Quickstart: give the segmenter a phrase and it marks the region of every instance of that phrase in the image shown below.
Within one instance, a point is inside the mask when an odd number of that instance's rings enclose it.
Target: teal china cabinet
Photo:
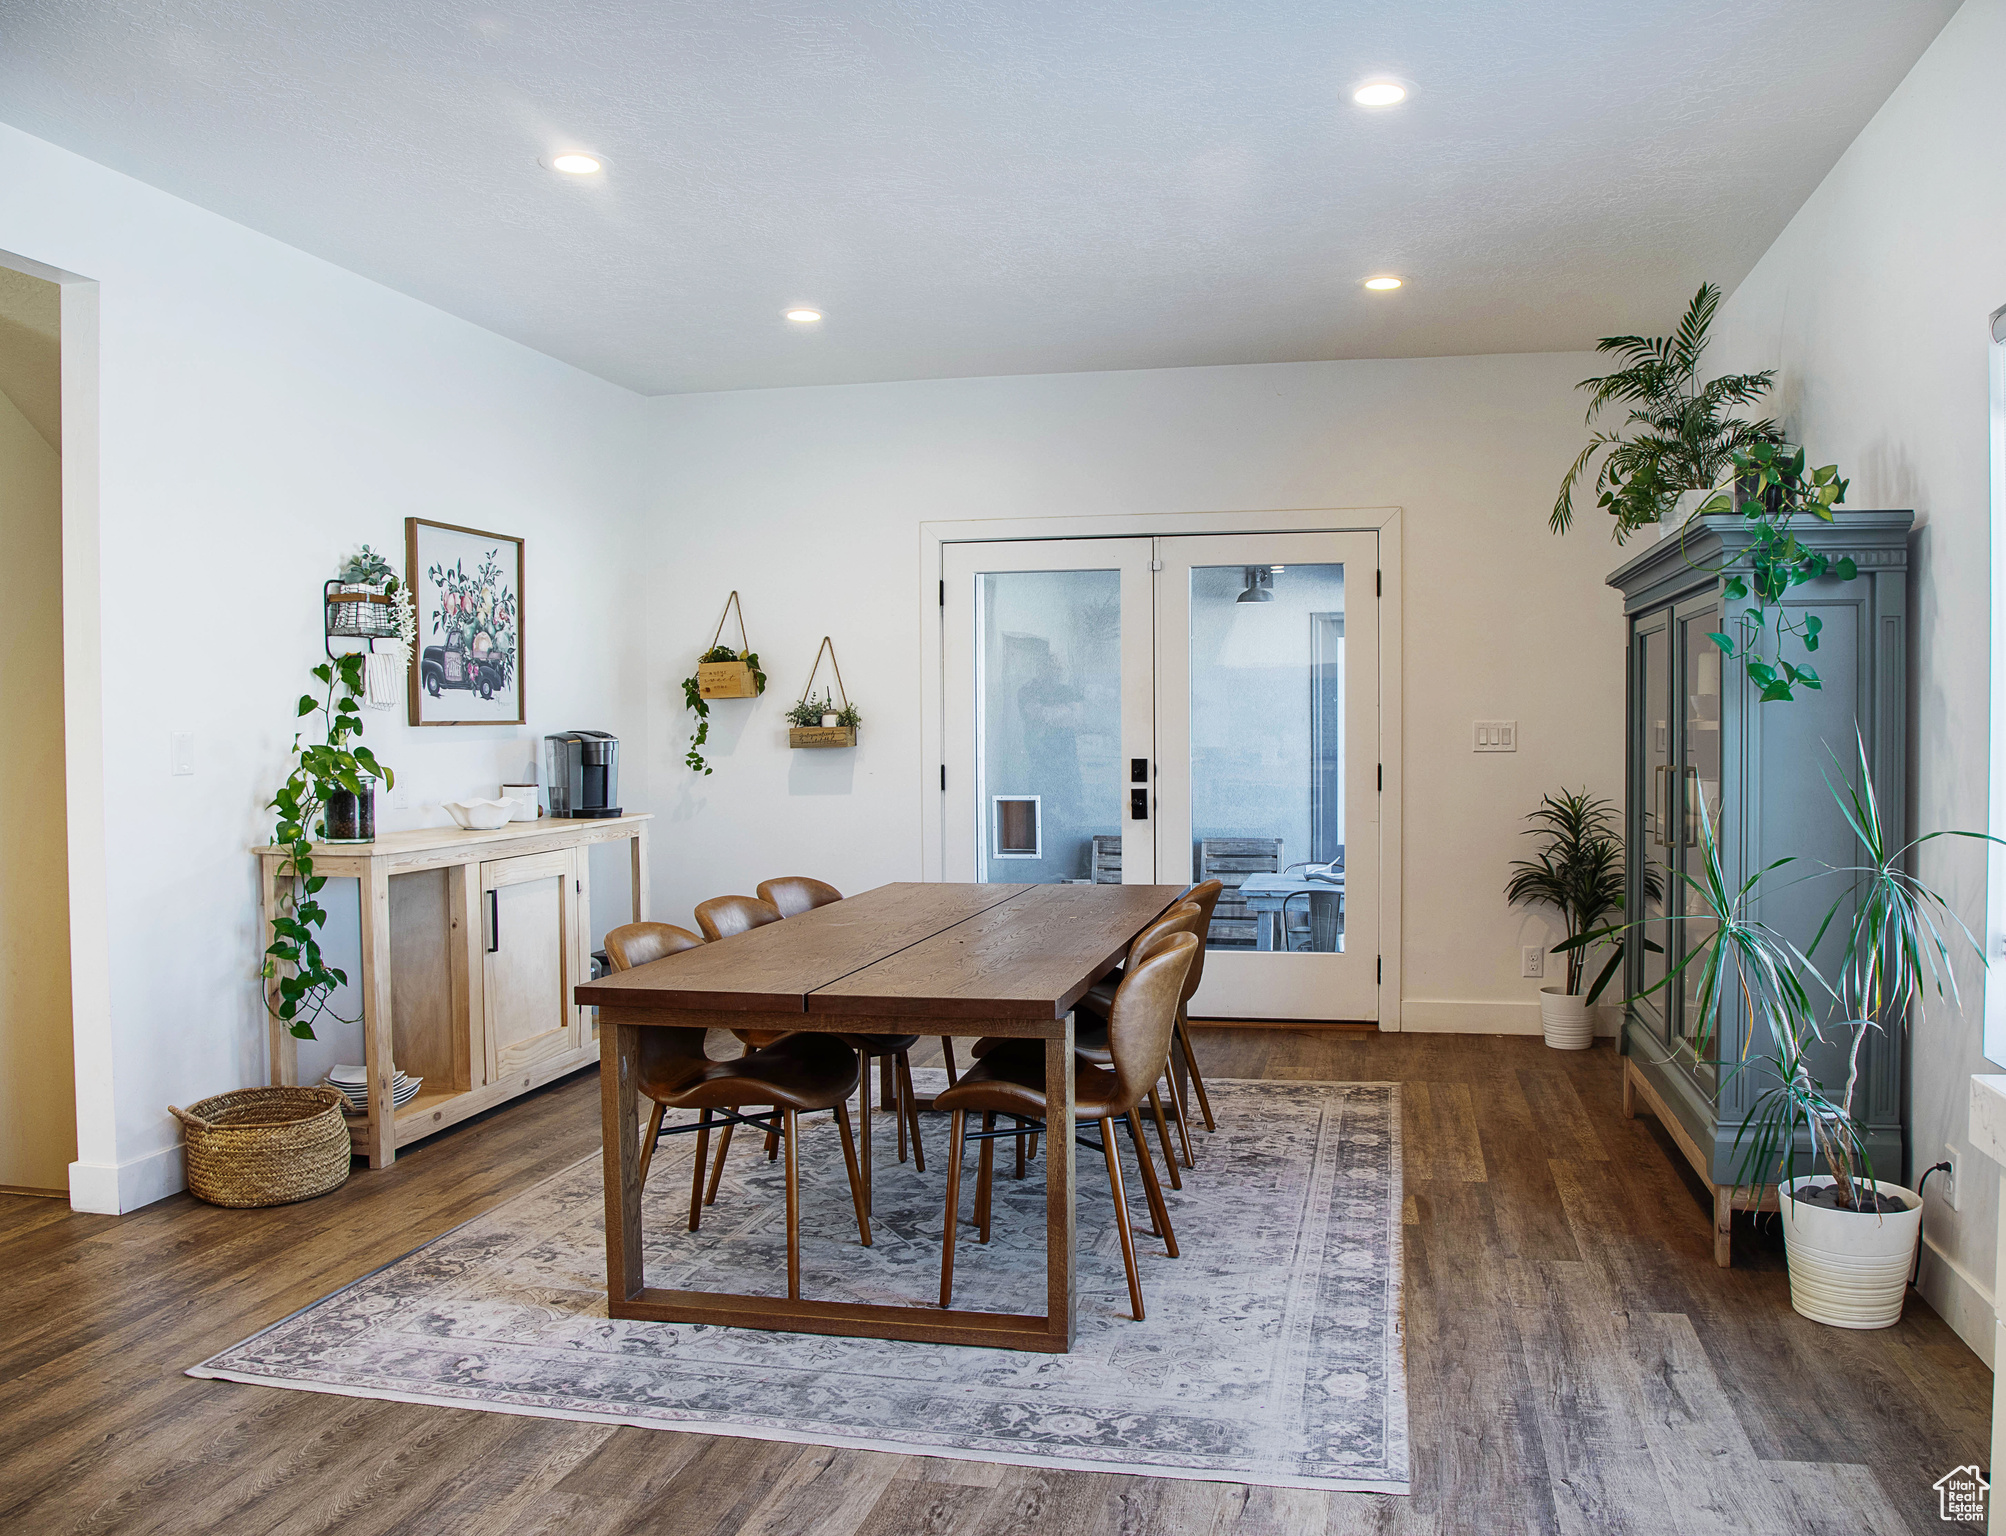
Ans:
[[[1840,886],[1832,878],[1793,884],[1796,873],[1857,864],[1856,840],[1826,785],[1856,782],[1862,739],[1893,842],[1904,842],[1909,511],[1845,511],[1830,526],[1802,517],[1792,527],[1807,548],[1854,559],[1859,574],[1850,582],[1828,577],[1793,588],[1783,601],[1794,620],[1809,612],[1822,619],[1819,650],[1811,658],[1824,686],[1769,703],[1708,636],[1731,628],[1725,577],[1747,567],[1748,531],[1738,515],[1698,517],[1626,562],[1606,579],[1623,594],[1627,626],[1626,844],[1629,912],[1646,920],[1629,934],[1625,964],[1629,1002],[1621,1036],[1626,1110],[1641,1104],[1657,1115],[1714,1195],[1717,1262],[1728,1263],[1729,1210],[1740,1159],[1734,1143],[1767,1074],[1732,1070],[1748,1050],[1767,1044],[1759,1023],[1753,1043],[1736,993],[1727,996],[1718,1035],[1696,1061],[1698,966],[1648,998],[1642,997],[1705,934],[1699,920],[1673,921],[1673,914],[1700,906],[1679,875],[1703,872],[1702,815],[1713,821],[1729,885],[1782,857],[1796,861],[1763,880],[1755,915],[1804,947]],[[1877,1176],[1904,1178],[1902,1051],[1878,1033],[1867,1045],[1859,1106]],[[1827,1085],[1844,1084],[1844,1054],[1836,1045],[1813,1068]],[[1813,962],[1828,965],[1842,945],[1830,932]],[[1810,1171],[1807,1141],[1799,1171]]]

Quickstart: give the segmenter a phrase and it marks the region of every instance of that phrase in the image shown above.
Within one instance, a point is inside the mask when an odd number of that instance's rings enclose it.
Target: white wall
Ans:
[[[0,393],[0,550],[5,550],[7,590],[0,600],[0,720],[7,722],[8,749],[0,753],[0,950],[0,1187],[46,1192],[63,1190],[76,1146],[68,969],[67,854],[63,817],[63,662],[61,640],[61,471],[58,453],[4,393]]]
[[[2006,300],[2006,97],[1997,76],[2006,51],[2006,0],[1968,0],[1723,308],[1711,363],[1723,371],[1777,367],[1783,418],[1817,463],[1835,462],[1853,477],[1849,505],[1915,509],[1911,782],[1913,830],[1986,827],[1989,612],[1987,316]],[[1911,1174],[1954,1150],[1963,1189],[1957,1212],[1929,1187],[1923,1291],[1981,1357],[1991,1360],[1995,1172],[1964,1145],[1970,1073],[1982,1071],[1982,975],[1969,955],[1960,967],[1964,1007],[1930,1006],[1914,1028],[1911,1069]],[[1974,846],[1940,842],[1922,851],[1916,871],[1950,895],[1975,932],[1984,932],[1984,861]]]
[[[105,833],[109,843],[108,1010],[103,1041],[79,1039],[79,1154],[71,1194],[88,1209],[131,1209],[179,1186],[178,1131],[164,1108],[264,1079],[267,1029],[253,969],[260,951],[251,847],[270,832],[262,806],[284,771],[294,701],[321,653],[319,583],[362,541],[401,557],[403,518],[410,514],[525,536],[527,726],[415,730],[372,711],[366,737],[407,788],[411,810],[385,809],[388,827],[443,821],[438,800],[494,787],[528,767],[542,731],[583,724],[639,737],[644,674],[634,644],[641,593],[629,562],[638,489],[640,401],[624,391],[19,132],[0,126],[0,248],[99,284],[99,575]],[[169,734],[195,732],[196,774],[169,777]],[[645,765],[639,753],[622,770],[629,803],[646,803]]]
[[[1574,382],[1595,369],[1581,354],[1254,366],[929,382],[671,397],[654,401],[646,756],[666,830],[656,844],[655,916],[687,925],[694,902],[781,873],[812,873],[848,888],[920,876],[919,524],[924,520],[1400,505],[1405,532],[1405,982],[1402,1015],[1408,1027],[1537,1031],[1537,982],[1519,979],[1519,946],[1559,936],[1545,917],[1508,910],[1500,895],[1523,816],[1543,790],[1582,785],[1621,800],[1623,643],[1619,598],[1601,583],[1620,555],[1598,526],[1555,540],[1544,526],[1559,476],[1584,439]],[[679,766],[691,723],[679,690],[732,587],[741,589],[753,644],[772,680],[762,700],[714,706],[709,778]],[[865,724],[856,752],[788,752],[782,720],[824,632],[832,633]],[[1515,717],[1523,733],[1516,755],[1473,755],[1472,721]]]

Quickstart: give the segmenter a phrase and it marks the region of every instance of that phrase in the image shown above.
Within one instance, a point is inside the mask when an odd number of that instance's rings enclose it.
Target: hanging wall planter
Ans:
[[[707,740],[709,705],[711,699],[753,698],[765,691],[766,675],[760,670],[758,655],[750,651],[738,592],[729,594],[710,648],[700,657],[696,672],[682,681],[687,706],[699,719],[685,761],[692,770],[705,775],[712,772],[699,750]],[[741,649],[736,651],[719,643],[725,623],[736,612],[741,630]]]
[[[831,639],[824,636],[801,699],[788,712],[790,748],[850,748],[857,744],[860,713],[848,700]],[[841,704],[827,688],[819,701],[813,693],[813,685],[822,657],[826,652],[835,677],[835,691],[841,695]]]

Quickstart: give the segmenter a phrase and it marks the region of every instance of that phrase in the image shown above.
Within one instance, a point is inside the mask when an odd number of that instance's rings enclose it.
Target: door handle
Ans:
[[[1652,790],[1651,813],[1654,823],[1651,840],[1654,845],[1664,847],[1671,846],[1666,835],[1668,823],[1665,777],[1671,766],[1667,764],[1659,764],[1654,767]]]
[[[1130,820],[1143,821],[1148,819],[1148,789],[1138,788],[1130,790]]]
[[[1695,831],[1695,814],[1704,815],[1704,808],[1698,793],[1699,783],[1697,766],[1687,766],[1682,771],[1679,781],[1682,791],[1681,824],[1685,846],[1696,847],[1700,844]]]
[[[488,893],[490,905],[490,939],[486,953],[497,953],[499,948],[499,928],[498,889],[491,889]]]

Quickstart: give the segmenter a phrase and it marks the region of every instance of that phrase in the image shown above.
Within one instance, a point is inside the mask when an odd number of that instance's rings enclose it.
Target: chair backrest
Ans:
[[[1132,942],[1126,964],[1131,967],[1167,947],[1171,939],[1181,933],[1189,933],[1202,940],[1204,916],[1202,908],[1195,903],[1180,901],[1139,934]],[[1189,978],[1179,1001],[1187,1000],[1195,989],[1195,982]]]
[[[810,877],[795,876],[763,881],[756,887],[758,898],[776,908],[786,918],[843,900],[843,893],[833,886]]]
[[[1170,935],[1159,949],[1128,967],[1110,1010],[1108,1040],[1118,1085],[1112,1113],[1123,1113],[1139,1104],[1166,1069],[1178,1004],[1194,957],[1202,948],[1195,934],[1180,932]]]
[[[604,948],[614,970],[623,971],[702,945],[704,941],[700,936],[675,925],[651,922],[637,922],[618,927],[606,933]]]
[[[1194,930],[1201,942],[1199,951],[1192,964],[1192,972],[1185,995],[1187,1000],[1195,993],[1202,982],[1205,958],[1214,913],[1225,887],[1219,879],[1207,879],[1189,889],[1179,899],[1181,903],[1191,903],[1200,906],[1204,921]]]
[[[725,895],[705,901],[695,908],[695,917],[706,939],[715,941],[783,920],[783,914],[778,908],[761,899],[742,895]]]

